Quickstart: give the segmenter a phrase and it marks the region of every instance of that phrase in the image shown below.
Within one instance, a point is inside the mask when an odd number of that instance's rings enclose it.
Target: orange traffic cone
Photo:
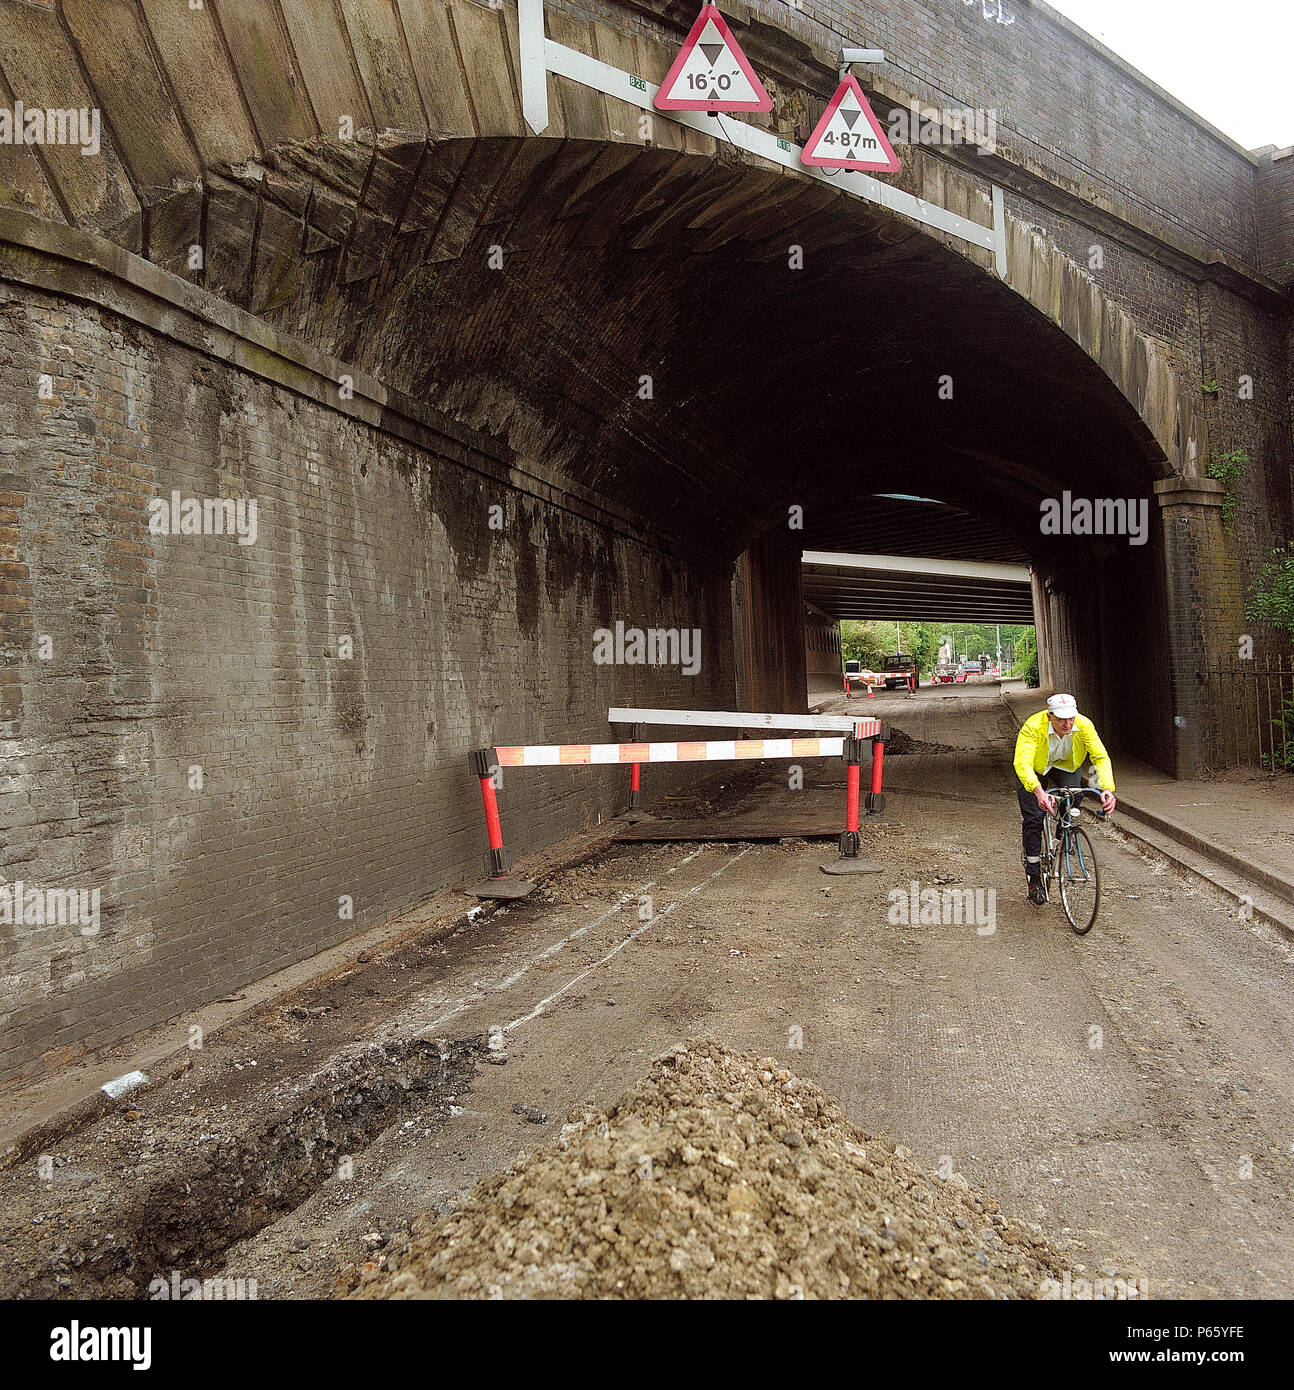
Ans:
[[[873,687],[869,682],[867,688],[867,696],[869,699],[874,698]]]

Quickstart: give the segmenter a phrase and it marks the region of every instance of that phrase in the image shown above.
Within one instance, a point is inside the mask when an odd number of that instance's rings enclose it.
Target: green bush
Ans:
[[[1035,629],[1028,629],[1021,637],[1016,648],[1016,660],[1011,674],[1023,677],[1027,686],[1036,688],[1040,684],[1038,654]]]
[[[1274,753],[1270,755],[1263,754],[1262,761],[1265,767],[1294,771],[1294,694],[1282,705],[1280,718],[1271,721],[1278,736]]]
[[[1288,542],[1274,550],[1260,571],[1251,589],[1246,609],[1246,616],[1251,619],[1270,622],[1294,638],[1294,542]]]
[[[1221,514],[1223,522],[1229,524],[1236,512],[1237,502],[1232,486],[1242,475],[1246,466],[1252,460],[1246,449],[1242,447],[1220,455],[1210,453],[1206,468],[1207,476],[1223,482],[1227,489],[1222,505]]]

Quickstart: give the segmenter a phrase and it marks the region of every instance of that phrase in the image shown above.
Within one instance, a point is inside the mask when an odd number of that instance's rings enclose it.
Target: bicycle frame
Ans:
[[[1056,788],[1051,792],[1057,803],[1057,810],[1044,816],[1040,852],[1041,882],[1049,902],[1051,897],[1050,885],[1053,879],[1059,884],[1063,853],[1066,873],[1073,879],[1071,854],[1076,855],[1081,877],[1085,879],[1090,875],[1083,857],[1082,845],[1073,832],[1077,828],[1069,812],[1087,795],[1095,795],[1088,788]],[[1105,819],[1104,811],[1096,811],[1098,819]]]

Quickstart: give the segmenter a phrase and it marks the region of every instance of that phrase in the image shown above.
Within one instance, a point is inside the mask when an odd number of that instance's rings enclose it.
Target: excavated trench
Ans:
[[[196,1144],[171,1137],[161,1153],[122,1140],[120,1122],[103,1138],[68,1136],[94,1153],[93,1164],[74,1165],[71,1198],[42,1214],[40,1226],[9,1227],[0,1241],[0,1298],[147,1299],[151,1280],[179,1270],[184,1278],[202,1279],[219,1271],[228,1248],[284,1216],[329,1180],[345,1181],[346,1161],[393,1124],[416,1112],[424,1122],[441,1123],[474,1077],[482,1040],[414,1040],[385,1042],[335,1059],[305,1082],[278,1089],[251,1108],[259,1118],[217,1134],[200,1133]]]

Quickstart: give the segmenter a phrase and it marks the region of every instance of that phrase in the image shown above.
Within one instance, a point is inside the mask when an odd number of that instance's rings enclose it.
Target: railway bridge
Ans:
[[[8,879],[100,885],[103,923],[84,936],[0,927],[12,1003],[0,1075],[49,1063],[170,1016],[332,944],[479,870],[479,824],[465,755],[483,744],[597,740],[612,706],[804,709],[802,552],[871,550],[846,524],[874,495],[919,495],[983,518],[1027,558],[1048,669],[1120,743],[1179,776],[1195,771],[1220,709],[1202,675],[1251,636],[1261,657],[1279,637],[1244,618],[1245,593],[1271,550],[1294,533],[1290,418],[1294,163],[1287,150],[1245,151],[1040,2],[731,0],[722,12],[774,101],[766,114],[663,113],[651,101],[697,11],[671,0],[139,0],[0,0],[0,98],[11,138],[0,146],[0,560],[0,736],[6,764],[0,868]],[[880,47],[885,61],[854,69],[901,159],[898,174],[834,178],[797,157],[837,85],[846,46]],[[623,806],[619,773],[536,770],[509,816],[514,848],[533,848]],[[616,623],[700,633],[696,667],[599,664],[594,635]],[[1135,536],[1040,524],[1066,497],[1118,501],[1145,523]]]

